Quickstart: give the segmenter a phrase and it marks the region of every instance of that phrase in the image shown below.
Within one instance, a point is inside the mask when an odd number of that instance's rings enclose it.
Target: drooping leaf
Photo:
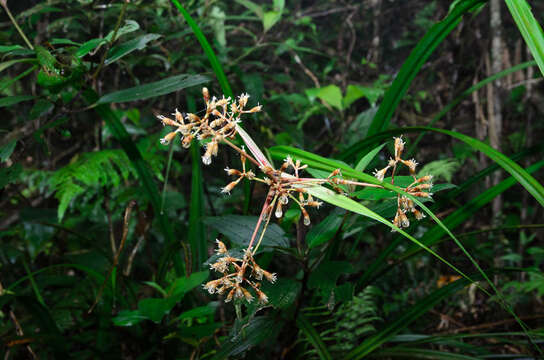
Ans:
[[[413,50],[410,55],[405,61],[394,81],[391,86],[385,94],[377,113],[372,122],[368,131],[367,136],[372,136],[388,128],[390,120],[402,98],[408,89],[411,83],[425,62],[443,40],[457,25],[465,14],[485,3],[485,0],[462,0],[455,3],[455,6],[451,9],[446,18],[431,27]]]
[[[105,61],[104,64],[108,65],[114,62],[136,50],[141,50],[145,48],[149,42],[156,40],[163,35],[157,34],[145,34],[121,44],[111,48]]]
[[[342,223],[344,214],[341,212],[333,212],[320,222],[312,227],[306,236],[309,248],[312,248],[320,245],[330,240],[338,231]]]
[[[228,215],[221,216],[209,217],[204,218],[204,223],[212,227],[229,238],[233,244],[239,247],[247,247],[257,223],[258,217],[254,216]],[[283,229],[279,225],[270,222],[265,233],[261,244],[264,248],[269,247],[288,247],[288,240]]]
[[[146,99],[160,96],[184,89],[190,87],[202,84],[208,82],[210,79],[202,75],[194,75],[182,74],[163,79],[158,81],[130,88],[118,91],[104,95],[98,100],[98,104],[128,102]]]
[[[4,107],[8,107],[16,104],[22,102],[34,99],[35,97],[31,95],[15,95],[17,96],[12,96],[4,97],[0,98],[0,108]]]
[[[518,0],[514,1],[510,0],[506,0],[506,3],[515,22],[538,65],[542,74],[544,75],[544,33],[540,25],[534,16],[529,5],[526,0]]]

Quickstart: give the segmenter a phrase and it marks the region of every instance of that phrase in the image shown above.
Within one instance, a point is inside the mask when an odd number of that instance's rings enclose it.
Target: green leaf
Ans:
[[[268,283],[270,282],[265,282],[262,287],[262,291],[267,294],[270,304],[279,309],[285,309],[292,305],[296,300],[301,288],[301,283],[293,279],[289,278],[280,277],[274,284]]]
[[[128,102],[146,99],[163,95],[208,82],[210,78],[200,75],[181,74],[160,80],[156,82],[146,84],[118,91],[104,95],[98,100],[98,104]]]
[[[281,18],[282,13],[278,11],[268,11],[266,12],[265,12],[262,19],[264,32],[266,32],[276,24]]]
[[[55,70],[55,65],[57,61],[53,55],[46,49],[42,46],[36,46],[35,49],[36,54],[39,64],[41,65],[48,70],[51,71]]]
[[[378,146],[362,157],[359,161],[355,167],[355,171],[357,171],[364,172],[364,171],[368,165],[382,149],[386,144],[385,143],[383,144]]]
[[[227,215],[223,216],[208,217],[204,218],[204,223],[212,227],[229,238],[233,244],[239,247],[247,247],[257,223],[258,217],[256,216]],[[289,243],[284,231],[280,226],[274,223],[269,223],[268,227],[264,235],[261,245],[263,247],[288,247]]]
[[[25,50],[25,48],[23,46],[19,45],[0,45],[0,53],[10,52],[14,50]]]
[[[176,299],[176,301],[180,301],[183,296],[190,291],[196,287],[200,285],[207,279],[209,275],[209,270],[193,273],[188,277],[179,277],[169,286],[167,290],[168,296]]]
[[[92,51],[99,46],[107,43],[106,39],[98,38],[97,39],[93,39],[89,40],[80,46],[78,50],[76,51],[75,55],[80,58],[86,55]]]
[[[249,0],[234,0],[238,3],[242,5],[254,13],[258,17],[262,20],[263,18],[263,11],[261,6]]]
[[[330,240],[338,231],[343,221],[344,214],[337,212],[333,212],[324,219],[324,220],[319,223],[311,228],[306,237],[308,243],[309,249],[320,245]]]
[[[132,326],[142,321],[147,319],[147,317],[141,314],[139,310],[132,310],[134,311],[126,310],[121,310],[117,316],[112,319],[114,325],[119,326]]]
[[[136,21],[132,20],[125,20],[125,25],[119,28],[116,34],[116,38],[114,40],[113,38],[114,30],[110,31],[104,39],[107,42],[114,41],[118,39],[122,36],[140,29],[139,25]]]
[[[176,321],[180,321],[184,319],[197,318],[206,317],[214,315],[219,304],[218,302],[211,302],[206,305],[194,308],[184,312],[174,320]]]
[[[6,69],[15,64],[20,63],[36,63],[36,59],[32,58],[24,58],[20,59],[15,59],[7,61],[0,63],[0,72],[1,72]]]
[[[165,268],[168,259],[173,258],[177,276],[184,274],[184,269],[180,255],[176,250],[179,249],[179,241],[174,236],[170,223],[165,214],[161,213],[161,203],[160,196],[155,183],[146,163],[143,159],[140,152],[116,114],[107,105],[100,105],[94,108],[97,113],[105,122],[127,155],[140,180],[141,184],[151,203],[155,213],[159,221],[159,227],[167,243],[163,256],[160,260],[157,277],[161,282],[165,275]],[[84,95],[87,101],[93,103],[97,97],[95,93],[85,92]]]
[[[542,74],[544,75],[544,34],[541,27],[531,11],[531,9],[526,0],[506,0],[506,3],[515,22],[538,65]]]
[[[212,359],[215,360],[226,359],[227,357],[239,354],[265,341],[273,341],[280,331],[284,323],[276,318],[269,316],[258,316],[251,319],[248,324],[244,326],[244,330],[228,339],[223,343],[221,347]]]
[[[231,89],[227,78],[214,52],[202,31],[191,16],[181,4],[178,0],[170,0],[177,8],[183,16],[194,33],[208,59],[210,63],[225,96],[228,97],[234,97]]]
[[[317,352],[320,359],[333,359],[330,354],[323,340],[315,329],[302,313],[299,314],[296,320],[297,325],[299,328],[306,336]]]
[[[5,161],[9,159],[9,158],[13,152],[16,146],[17,141],[13,140],[0,148],[0,163]]]
[[[346,94],[343,100],[343,108],[347,108],[354,102],[359,99],[363,97],[367,98],[371,106],[375,106],[378,99],[383,95],[384,91],[382,88],[368,87],[357,85],[348,85],[346,90]]]
[[[0,190],[4,188],[5,186],[18,180],[22,172],[22,168],[21,164],[17,163],[7,168],[0,168]]]
[[[165,315],[167,315],[175,304],[171,303],[168,299],[158,298],[147,298],[139,301],[138,306],[138,311],[141,316],[154,322],[159,323]]]
[[[339,277],[343,274],[348,274],[353,272],[353,266],[349,262],[343,261],[323,261],[311,273],[308,280],[308,288],[318,288],[323,289],[329,291],[335,287]]]
[[[339,87],[335,85],[329,85],[325,87],[308,89],[305,91],[307,95],[311,100],[316,97],[324,101],[328,104],[338,109],[339,110],[343,110],[342,99],[342,95],[341,91]]]
[[[153,41],[163,36],[159,34],[145,34],[121,44],[113,47],[108,51],[108,56],[103,64],[108,65],[116,61],[132,52],[136,50],[141,50],[145,48],[149,42]]]
[[[3,107],[8,107],[16,104],[22,102],[34,99],[35,97],[36,96],[28,95],[18,95],[16,96],[12,96],[4,97],[0,98],[0,108]]]
[[[457,25],[461,20],[463,15],[472,10],[485,3],[485,0],[460,0],[448,14],[446,18],[433,26],[418,43],[402,66],[391,86],[385,94],[377,113],[372,122],[368,131],[368,136],[374,135],[388,128],[390,120],[396,109],[411,83],[425,62],[443,40]]]

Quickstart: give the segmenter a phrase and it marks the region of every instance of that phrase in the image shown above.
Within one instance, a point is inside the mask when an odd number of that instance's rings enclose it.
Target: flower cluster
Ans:
[[[390,169],[392,169],[392,184],[394,184],[394,178],[398,163],[404,164],[408,169],[414,181],[402,190],[413,196],[424,198],[431,198],[433,194],[429,192],[432,187],[432,175],[428,175],[417,178],[416,173],[416,168],[418,164],[415,159],[405,160],[401,158],[404,148],[405,143],[401,137],[394,138],[394,159],[390,158],[387,166],[380,170],[375,170],[374,175],[378,180],[383,181],[385,176]],[[414,201],[407,197],[399,194],[397,197],[397,209],[393,224],[400,228],[405,228],[410,226],[410,222],[406,214],[411,212],[418,221],[426,216],[415,207]]]
[[[269,187],[266,212],[264,214],[269,222],[272,211],[277,218],[283,217],[283,208],[288,204],[290,200],[294,201],[300,209],[303,216],[303,221],[306,226],[310,225],[311,221],[306,207],[319,208],[323,203],[315,200],[311,195],[307,193],[307,187],[327,182],[333,183],[335,171],[328,179],[303,178],[299,177],[299,172],[307,167],[307,165],[301,165],[300,159],[295,161],[288,155],[281,167],[277,170],[270,167],[260,168],[267,177],[261,178],[255,177],[254,173],[246,170],[245,162],[246,158],[242,152],[241,156],[242,164],[242,171],[234,169],[225,169],[228,175],[237,176],[236,180],[231,182],[222,189],[222,192],[229,193],[239,183],[242,178],[246,178],[264,183]],[[288,169],[292,169],[292,174],[287,173]]]
[[[262,279],[264,278],[273,284],[277,278],[275,273],[271,273],[261,268],[255,261],[251,250],[247,249],[244,253],[243,259],[238,258],[230,255],[224,243],[216,239],[217,247],[216,253],[221,256],[216,262],[210,265],[210,268],[223,275],[221,278],[210,281],[203,285],[204,289],[210,293],[227,294],[225,302],[229,302],[234,299],[244,299],[249,302],[253,301],[254,297],[249,290],[243,286],[248,284],[255,292],[260,303],[265,305],[268,301],[268,297],[260,288]]]
[[[206,110],[204,116],[200,117],[192,113],[188,113],[184,115],[176,109],[174,115],[176,120],[160,115],[156,116],[164,125],[178,128],[168,134],[160,140],[163,145],[169,144],[175,138],[178,133],[181,135],[183,147],[188,148],[194,139],[202,140],[209,139],[202,160],[205,165],[211,164],[212,156],[216,156],[218,151],[218,144],[223,140],[229,138],[234,138],[237,132],[237,124],[241,122],[241,114],[254,113],[261,111],[262,106],[258,105],[249,110],[244,110],[249,98],[249,94],[243,94],[238,97],[237,101],[231,101],[231,97],[218,99],[216,97],[210,98],[209,92],[207,88],[203,88],[203,96],[206,106]]]

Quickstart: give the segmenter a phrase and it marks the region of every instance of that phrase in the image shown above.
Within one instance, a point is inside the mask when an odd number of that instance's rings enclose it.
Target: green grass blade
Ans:
[[[454,266],[445,260],[428,247],[405,232],[399,229],[390,222],[362,205],[344,196],[338,195],[323,187],[315,187],[307,189],[308,192],[324,201],[371,218],[384,224],[399,232],[401,234],[442,261],[458,273],[465,277],[463,273]],[[513,311],[509,305],[504,301],[504,298],[493,283],[470,254],[461,243],[441,221],[422,203],[415,197],[388,183],[380,183],[387,189],[403,195],[411,199],[416,204],[440,226],[456,244],[475,267],[497,295],[501,301],[501,306],[513,316],[524,331],[528,335],[526,326]],[[317,166],[319,168],[330,171],[335,168],[334,165],[340,165],[337,167],[342,169],[344,176],[353,177],[357,179],[372,183],[377,183],[376,179],[369,175],[357,172],[347,166],[337,161],[331,160],[298,149],[292,148],[292,155],[295,159],[299,159],[306,163],[311,167]],[[521,176],[533,178],[528,173],[512,161],[488,146],[476,140],[464,135],[444,130],[423,127],[416,129],[444,132],[450,135],[471,142],[476,141],[475,146],[481,150],[486,151],[492,150],[491,154],[498,163],[504,168],[512,169],[514,163],[520,170],[516,169],[512,175],[517,179]],[[269,150],[274,158],[279,155],[284,151],[290,151],[285,147],[276,147]],[[491,294],[486,290],[477,284],[478,288],[488,295]],[[406,128],[402,130],[415,129],[416,128]],[[495,155],[499,153],[502,157]]]
[[[104,120],[114,136],[120,144],[130,160],[132,165],[137,173],[141,184],[151,203],[158,220],[161,231],[169,244],[177,244],[177,241],[172,230],[170,222],[164,214],[161,214],[161,201],[159,192],[145,161],[122,123],[114,112],[106,105],[97,105],[94,109],[100,117]],[[181,257],[178,252],[167,251],[161,260],[159,266],[159,279],[163,278],[166,272],[166,266],[172,255],[177,275],[180,276],[184,274]],[[88,100],[96,100],[96,94],[85,93],[85,96],[90,103],[95,103]]]
[[[474,215],[478,210],[493,200],[497,196],[516,184],[516,179],[512,177],[509,177],[498,184],[488,189],[474,198],[444,219],[443,222],[449,229],[453,229],[464,223],[468,219]],[[444,235],[443,229],[437,226],[435,226],[426,232],[421,241],[428,246],[431,246],[439,242]],[[543,167],[544,165],[544,160],[527,167],[527,172],[531,173]],[[411,256],[420,250],[413,248],[408,250],[398,258],[403,259]]]
[[[537,65],[535,61],[529,61],[517,65],[488,77],[474,85],[465,90],[452,101],[448,104],[431,120],[427,126],[431,127],[444,116],[462,101],[466,97],[476,91],[482,88],[488,84],[496,80],[504,77],[515,72]],[[423,137],[425,133],[421,133],[413,143],[412,143],[407,151],[407,154],[412,154],[417,145]]]
[[[183,16],[194,33],[209,61],[225,96],[228,97],[233,97],[233,93],[230,86],[227,78],[213,50],[202,31],[198,25],[184,7],[180,3],[178,0],[170,0],[176,6],[179,11]]]
[[[452,9],[445,19],[434,25],[425,35],[416,46],[404,63],[391,86],[386,93],[382,102],[369,128],[367,135],[372,136],[388,128],[390,120],[402,98],[413,80],[425,62],[435,49],[443,40],[457,25],[461,20],[463,15],[468,12],[485,3],[485,0],[462,0]]]
[[[428,247],[415,238],[396,226],[390,221],[386,219],[359,203],[343,195],[338,194],[322,186],[314,186],[312,187],[306,188],[306,191],[313,196],[318,198],[330,204],[334,205],[375,220],[398,232],[409,240],[421,247],[441,261],[463,277],[472,282],[474,282],[460,270],[439,255],[433,250]]]
[[[489,203],[497,196],[516,184],[516,181],[512,176],[482,193],[467,203],[443,220],[444,225],[449,229],[453,229],[459,225],[465,220],[471,217],[482,207]],[[394,251],[402,242],[402,237],[397,237],[389,244],[387,248],[380,252],[379,256],[369,265],[357,283],[359,287],[364,287],[375,278],[379,274],[383,274],[386,270],[382,270],[385,268],[389,269],[410,256],[420,251],[420,247],[409,249],[402,255],[397,258],[397,262],[393,265],[386,266],[387,260]],[[421,239],[421,242],[428,246],[434,245],[442,238],[445,233],[441,227],[436,225],[425,233]],[[530,173],[535,171],[543,166],[544,162],[540,162],[526,169]]]
[[[531,8],[525,0],[506,0],[506,3],[522,35],[539,67],[542,74],[544,75],[544,34],[541,27],[531,11]]]
[[[306,336],[317,352],[320,359],[333,359],[329,353],[325,344],[318,333],[306,317],[301,313],[297,317],[296,323],[299,328]]]

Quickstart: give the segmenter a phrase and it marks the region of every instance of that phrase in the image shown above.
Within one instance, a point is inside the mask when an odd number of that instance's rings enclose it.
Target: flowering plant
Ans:
[[[346,194],[339,185],[384,188],[380,185],[343,179],[340,169],[333,170],[326,178],[303,177],[301,172],[309,166],[288,155],[279,169],[275,168],[252,139],[240,125],[242,115],[260,112],[263,106],[257,105],[249,110],[245,109],[250,95],[244,93],[236,99],[210,97],[208,89],[203,87],[203,97],[206,107],[202,117],[192,113],[183,114],[176,109],[174,113],[174,119],[161,115],[157,117],[164,125],[176,128],[159,141],[163,144],[168,144],[180,133],[183,147],[188,148],[194,139],[208,141],[202,159],[203,164],[210,165],[213,157],[217,156],[219,144],[224,143],[236,151],[240,155],[242,170],[225,168],[227,175],[236,177],[221,190],[228,195],[243,179],[260,182],[268,188],[261,212],[248,245],[241,258],[230,255],[225,244],[217,239],[217,254],[221,256],[210,265],[211,269],[222,274],[221,278],[207,282],[203,287],[211,294],[228,294],[225,300],[242,299],[250,302],[255,298],[245,286],[252,288],[261,304],[267,303],[268,297],[260,288],[260,281],[264,278],[273,284],[278,276],[261,268],[254,259],[273,213],[277,219],[283,217],[283,210],[292,200],[301,211],[304,225],[308,226],[312,223],[307,208],[319,209],[323,203],[315,198],[308,192],[309,188],[324,185],[330,186],[339,193]],[[414,159],[406,160],[401,159],[405,144],[401,137],[394,139],[394,156],[383,169],[374,171],[374,176],[382,182],[390,168],[392,173],[391,182],[393,184],[398,165],[403,163],[409,170],[414,182],[402,190],[413,196],[427,198],[431,197],[432,176],[428,175],[418,178],[415,171],[417,163]],[[406,213],[412,213],[418,221],[425,216],[415,206],[411,199],[399,193],[397,197],[397,210],[393,223],[397,228],[407,227],[410,223]],[[231,141],[238,134],[246,145],[239,147]],[[247,163],[248,160],[262,173],[261,177],[257,176]],[[249,149],[249,153],[245,150],[245,146]]]

